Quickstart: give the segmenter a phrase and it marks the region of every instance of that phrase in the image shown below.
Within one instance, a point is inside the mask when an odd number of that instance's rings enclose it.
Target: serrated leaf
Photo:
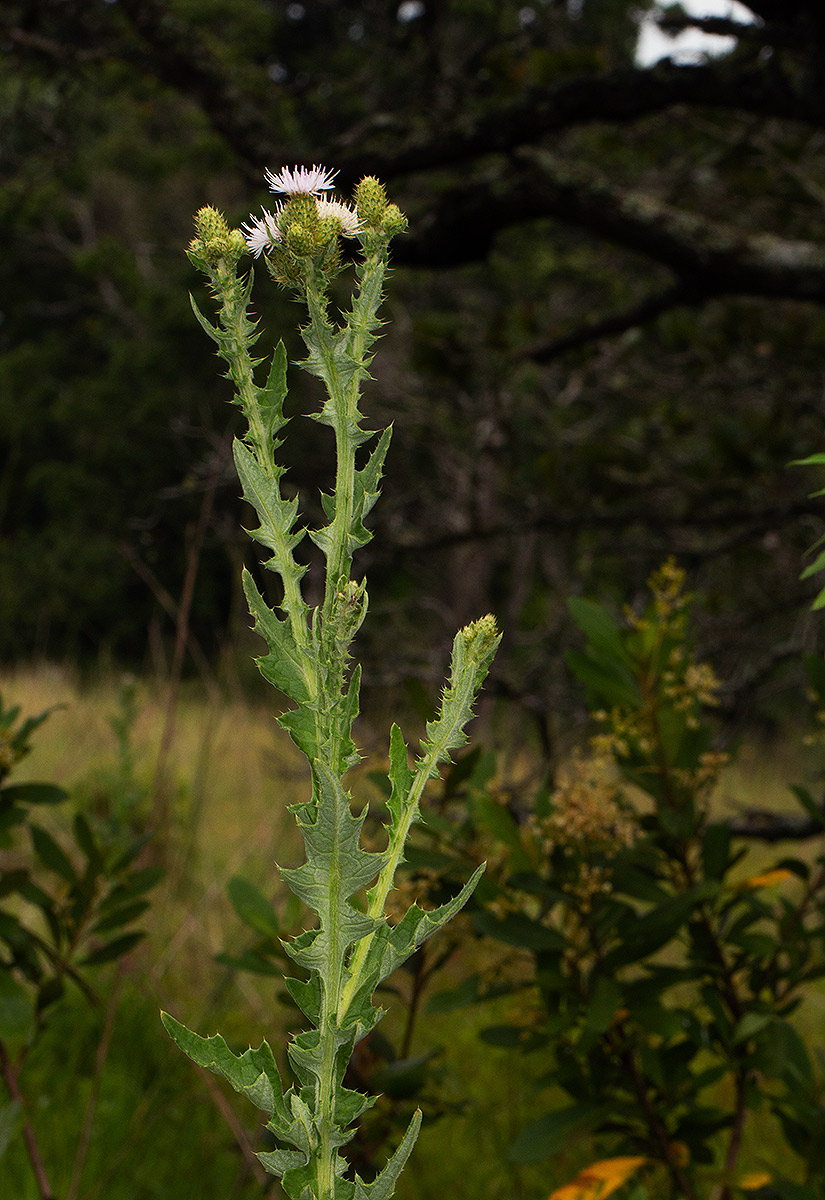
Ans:
[[[473,625],[456,633],[453,644],[449,678],[443,693],[438,715],[435,720],[427,723],[425,737],[422,743],[422,754],[416,765],[417,772],[425,771],[428,777],[436,775],[439,764],[450,759],[450,752],[459,748],[467,741],[465,729],[473,715],[473,704],[487,674],[500,640],[500,635],[484,637],[479,641],[470,640],[467,636]]]
[[[311,762],[318,757],[319,749],[317,741],[317,731],[314,715],[305,707],[288,710],[276,719],[278,724],[287,731],[295,744]]]
[[[270,653],[255,660],[260,671],[267,680],[291,699],[299,703],[309,700],[310,692],[307,680],[311,671],[310,664],[297,646],[288,621],[279,618],[266,604],[249,572],[244,568],[242,580],[250,612],[256,622],[255,629],[267,642]]]
[[[280,1177],[288,1172],[307,1165],[308,1156],[304,1152],[293,1150],[278,1150],[272,1151],[257,1152],[256,1156],[269,1173]]]
[[[280,339],[274,351],[265,387],[259,390],[257,398],[259,411],[264,421],[268,442],[271,446],[276,435],[287,422],[283,414],[283,402],[287,393],[287,357],[284,342]]]
[[[321,984],[319,975],[313,972],[309,979],[305,981],[290,977],[284,979],[287,990],[298,1007],[311,1022],[315,1025],[319,1024],[322,998]]]
[[[363,817],[354,817],[341,783],[322,762],[315,761],[316,802],[313,813],[295,814],[304,837],[307,860],[301,867],[280,872],[290,890],[319,915],[320,925],[310,943],[297,939],[286,947],[290,955],[308,969],[334,970],[329,954],[342,958],[349,946],[375,929],[376,922],[354,908],[348,898],[375,878],[385,860],[385,855],[363,851],[359,845]]]
[[[215,326],[203,315],[191,292],[189,296],[191,306],[194,314],[198,322],[210,338],[220,346],[222,345],[225,339],[220,330]]]
[[[396,723],[392,725],[390,737],[390,766],[388,776],[391,788],[388,804],[392,827],[397,826],[401,820],[405,802],[413,783],[414,775],[408,764],[408,750],[401,729]]]
[[[232,1052],[221,1035],[202,1037],[189,1030],[165,1012],[161,1012],[161,1020],[171,1038],[193,1062],[225,1078],[236,1091],[245,1096],[281,1128],[288,1129],[291,1120],[284,1101],[283,1086],[274,1056],[267,1042],[263,1040],[257,1049],[250,1048],[238,1056]]]
[[[356,1173],[354,1200],[388,1200],[393,1194],[399,1177],[413,1149],[420,1130],[422,1117],[421,1109],[417,1109],[413,1116],[401,1142],[391,1158],[372,1183],[366,1185]]]
[[[372,1027],[378,1019],[369,999],[375,989],[411,956],[423,943],[452,919],[468,901],[485,869],[483,863],[454,898],[434,910],[423,910],[416,904],[411,905],[399,923],[393,927],[383,922],[375,932],[360,974],[358,990],[342,1019],[342,1025],[346,1026],[357,1022],[364,1032]]]
[[[307,568],[296,563],[292,552],[304,537],[304,529],[293,532],[298,510],[298,499],[286,500],[281,497],[279,483],[282,468],[273,467],[271,473],[264,471],[252,452],[239,438],[232,444],[235,464],[242,485],[244,497],[255,509],[261,524],[257,529],[249,531],[249,535],[273,551],[273,557],[266,565],[273,568],[284,578],[298,582]]]

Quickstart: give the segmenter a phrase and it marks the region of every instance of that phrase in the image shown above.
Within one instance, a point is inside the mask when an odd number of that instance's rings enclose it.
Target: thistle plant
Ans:
[[[329,197],[334,173],[316,166],[266,174],[273,191],[283,197],[275,209],[233,231],[215,208],[200,209],[188,257],[205,275],[221,309],[215,326],[193,305],[198,320],[216,344],[249,428],[233,449],[245,499],[255,508],[260,524],[250,533],[270,554],[264,565],[281,579],[282,599],[270,608],[248,570],[242,578],[252,617],[269,650],[256,661],[265,678],[296,705],[278,719],[310,762],[311,798],[291,808],[303,836],[307,861],[296,869],[280,869],[287,886],[318,916],[314,925],[284,946],[305,977],[286,980],[286,987],[312,1027],[291,1039],[286,1054],[295,1082],[286,1090],[268,1042],[237,1056],[220,1035],[201,1037],[163,1013],[166,1030],[191,1059],[222,1076],[263,1111],[278,1148],[257,1156],[294,1200],[387,1200],[412,1149],[422,1120],[417,1111],[393,1156],[373,1182],[347,1178],[342,1148],[354,1135],[353,1124],[375,1099],[343,1087],[343,1077],[354,1048],[384,1014],[371,1000],[376,987],[465,904],[480,877],[480,867],[452,900],[429,912],[412,903],[398,923],[389,922],[385,908],[411,827],[419,820],[423,789],[466,738],[464,730],[500,638],[489,614],[458,632],[454,640],[450,671],[436,718],[429,723],[414,762],[398,725],[390,735],[387,846],[382,852],[366,851],[360,843],[365,813],[355,814],[344,778],[359,758],[351,731],[359,709],[359,667],[351,663],[351,645],[367,613],[366,582],[353,574],[353,555],[371,539],[364,522],[377,499],[392,428],[376,433],[364,428],[359,403],[377,332],[391,238],[404,231],[407,221],[376,179],[368,176],[357,185],[352,203]],[[278,285],[292,291],[306,304],[309,320],[302,333],[308,354],[301,366],[323,382],[327,396],[314,418],[335,433],[336,472],[333,492],[321,496],[327,524],[308,533],[324,557],[323,600],[311,609],[301,592],[306,566],[295,554],[308,531],[299,522],[298,500],[282,492],[283,468],[275,457],[285,425],[286,351],[279,341],[264,386],[256,382],[258,325],[249,312],[253,275],[240,267],[248,252],[260,260]],[[330,315],[329,286],[343,266],[342,237],[360,246],[351,307],[338,324]]]

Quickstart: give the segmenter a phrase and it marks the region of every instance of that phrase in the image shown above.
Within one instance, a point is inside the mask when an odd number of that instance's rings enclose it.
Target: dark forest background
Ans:
[[[818,631],[809,609],[817,581],[799,582],[805,552],[823,531],[816,473],[787,466],[825,443],[825,11],[817,0],[751,0],[752,23],[690,18],[676,6],[664,18],[670,31],[689,24],[734,37],[734,49],[717,58],[639,68],[633,57],[646,0],[436,0],[399,4],[365,0],[5,0],[0,30],[0,657],[162,664],[170,654],[187,568],[198,567],[189,634],[190,664],[208,673],[248,635],[239,564],[253,555],[229,450],[237,415],[186,293],[209,305],[183,253],[197,207],[218,204],[236,224],[267,199],[263,168],[314,162],[337,168],[344,192],[365,172],[378,174],[410,219],[410,233],[396,243],[385,331],[366,408],[376,425],[396,421],[376,539],[364,554],[374,616],[365,637],[366,682],[380,689],[409,677],[437,678],[455,626],[492,608],[508,635],[492,687],[546,722],[571,703],[561,653],[574,638],[564,599],[574,592],[633,602],[653,567],[674,554],[697,592],[700,645],[724,679],[730,709],[775,715]],[[289,428],[290,479],[311,509],[330,470],[325,430],[299,418]],[[301,310],[261,277],[254,295],[270,337],[283,335],[294,358]],[[290,405],[297,415],[312,404],[311,382],[293,369]]]

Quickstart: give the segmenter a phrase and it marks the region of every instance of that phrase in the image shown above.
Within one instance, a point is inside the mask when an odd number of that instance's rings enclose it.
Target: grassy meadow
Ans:
[[[206,1072],[198,1072],[170,1042],[157,1017],[161,1006],[206,1035],[219,1029],[236,1045],[256,1044],[264,1035],[277,1049],[286,1039],[288,1012],[277,999],[278,983],[227,969],[214,962],[220,950],[236,952],[253,937],[233,911],[225,883],[236,873],[248,877],[279,904],[287,898],[273,864],[299,861],[297,829],[285,806],[306,798],[307,781],[301,758],[266,708],[237,700],[212,702],[198,689],[184,690],[177,707],[173,745],[162,786],[170,789],[174,818],[164,854],[167,872],[142,923],[148,934],[120,973],[115,966],[99,969],[100,1007],[92,1010],[78,995],[57,1010],[50,1030],[28,1062],[24,1079],[35,1101],[31,1113],[58,1196],[87,1200],[195,1200],[235,1200],[260,1195],[263,1178],[280,1195],[278,1182],[255,1171],[238,1140],[254,1141],[258,1113]],[[440,1047],[441,1088],[457,1110],[424,1128],[413,1168],[403,1175],[398,1195],[426,1199],[453,1189],[472,1175],[480,1198],[545,1191],[535,1169],[526,1170],[523,1186],[503,1155],[520,1124],[529,1119],[533,1092],[506,1053],[482,1046],[476,1032],[491,1018],[481,1009],[419,1022],[412,1054]],[[34,737],[32,752],[17,769],[16,780],[51,780],[70,790],[73,799],[49,816],[57,837],[74,804],[94,806],[117,777],[118,741],[109,721],[119,710],[122,689],[133,682],[115,675],[84,682],[58,667],[44,665],[5,672],[1,695],[31,713],[59,705]],[[131,741],[136,779],[149,793],[165,717],[166,693],[147,683],[137,683]],[[117,1003],[85,1167],[77,1191],[70,1193],[76,1149],[92,1084],[98,1042],[107,1020],[106,1000],[115,987]],[[38,1193],[21,1145],[12,1145],[0,1162],[0,1196],[5,1200],[36,1200]],[[468,1107],[481,1114],[489,1134],[483,1149],[461,1137]],[[391,1010],[383,1026],[391,1036],[398,1021]]]
[[[34,737],[33,751],[17,770],[15,778],[58,782],[71,792],[71,800],[48,815],[58,838],[75,805],[94,809],[114,787],[136,786],[148,811],[153,790],[162,791],[173,817],[159,852],[167,871],[141,923],[148,935],[123,965],[99,969],[99,1004],[92,1008],[77,994],[54,1010],[52,1025],[27,1062],[24,1078],[30,1111],[59,1200],[252,1200],[265,1180],[274,1196],[281,1187],[254,1162],[259,1114],[214,1077],[193,1067],[168,1039],[157,1016],[161,1007],[204,1035],[221,1030],[234,1046],[256,1045],[264,1035],[277,1051],[286,1038],[291,1010],[278,1001],[279,981],[231,971],[214,961],[220,951],[239,952],[251,939],[225,894],[229,877],[239,873],[258,885],[281,909],[287,895],[273,864],[295,864],[300,854],[297,833],[285,806],[305,799],[308,784],[301,758],[265,706],[238,698],[217,700],[188,685],[180,696],[164,779],[154,779],[168,696],[163,688],[111,674],[83,681],[56,666],[43,665],[6,671],[0,690],[6,703],[19,703],[27,714],[59,705]],[[505,1152],[520,1128],[554,1103],[552,1092],[537,1092],[534,1081],[547,1069],[541,1055],[525,1056],[483,1044],[478,1030],[505,1019],[516,1001],[509,997],[474,1008],[421,1015],[410,1053],[438,1051],[439,1093],[450,1111],[425,1125],[412,1161],[398,1187],[399,1200],[432,1200],[455,1192],[479,1200],[546,1196],[599,1153],[599,1147],[576,1141],[554,1161],[521,1168],[508,1163]],[[796,746],[781,752],[746,748],[724,777],[717,802],[721,812],[749,803],[778,808],[787,806],[787,782],[799,781],[811,767],[809,755]],[[39,1200],[19,1137],[0,1160],[0,1200]],[[110,722],[122,709],[124,687],[133,689],[134,717],[128,736],[129,763]],[[806,1033],[821,1044],[825,993],[812,997],[802,1017]],[[455,985],[473,965],[459,957],[451,961],[437,987]],[[401,1037],[402,1013],[391,1006],[382,1028],[391,1039]],[[781,856],[781,848],[756,849],[754,870]],[[755,1124],[751,1137],[762,1140],[761,1155],[769,1161],[768,1125]],[[82,1171],[75,1164],[80,1141],[88,1145]],[[95,1095],[93,1122],[87,1105]]]

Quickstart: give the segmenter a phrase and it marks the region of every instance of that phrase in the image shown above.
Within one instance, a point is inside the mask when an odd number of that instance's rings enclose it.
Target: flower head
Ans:
[[[266,169],[265,176],[272,191],[284,193],[288,195],[313,195],[333,187],[333,179],[337,172],[325,168],[319,165],[313,165],[312,168],[297,167],[293,169],[283,168],[276,175]]]
[[[273,214],[262,208],[263,217],[256,217],[250,216],[249,221],[241,226],[249,251],[256,257],[271,247],[273,243],[281,240],[282,235],[277,223],[278,210]]]
[[[319,218],[334,217],[340,224],[340,231],[343,236],[352,238],[357,236],[361,229],[361,223],[357,212],[349,205],[344,202],[319,198],[317,204]]]

